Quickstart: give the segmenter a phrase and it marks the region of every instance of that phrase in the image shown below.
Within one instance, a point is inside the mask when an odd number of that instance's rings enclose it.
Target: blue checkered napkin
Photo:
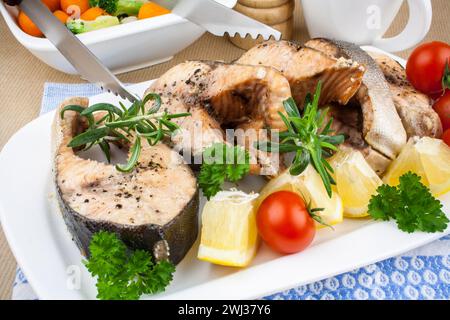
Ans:
[[[413,250],[401,256],[389,259],[343,274],[269,296],[263,299],[355,299],[359,300],[374,299],[450,299],[450,235],[423,247]],[[41,114],[56,108],[63,99],[73,96],[90,96],[100,93],[99,89],[90,84],[65,84],[47,83],[45,87],[42,103]],[[13,290],[13,299],[37,299],[37,298],[22,271],[18,267]]]

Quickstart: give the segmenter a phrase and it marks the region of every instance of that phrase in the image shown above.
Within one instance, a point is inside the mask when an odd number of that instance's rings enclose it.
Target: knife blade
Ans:
[[[48,9],[41,1],[31,0],[23,0],[18,3],[20,8],[37,26],[42,32],[56,47],[78,72],[84,78],[88,81],[97,85],[102,89],[110,92],[132,102],[136,101],[138,97],[129,92],[125,87],[79,39],[60,22]]]
[[[255,40],[260,34],[265,41],[272,36],[276,40],[280,40],[281,34],[279,31],[221,4],[213,0],[156,0],[157,3],[163,6],[168,6],[172,9],[172,13],[182,17],[202,27],[211,33],[217,36],[222,36],[226,34],[232,37],[237,34],[244,38],[249,35]]]

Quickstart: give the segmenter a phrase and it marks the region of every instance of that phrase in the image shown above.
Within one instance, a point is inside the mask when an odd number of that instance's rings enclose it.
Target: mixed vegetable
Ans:
[[[150,18],[170,13],[169,10],[150,1],[146,0],[41,0],[58,19],[67,26],[69,30],[76,34],[82,33],[105,28],[138,20]],[[26,14],[20,11],[18,17],[18,24],[23,31],[31,36],[42,37],[42,33]]]

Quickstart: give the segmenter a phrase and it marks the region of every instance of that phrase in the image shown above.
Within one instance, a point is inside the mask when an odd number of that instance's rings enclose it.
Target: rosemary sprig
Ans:
[[[288,152],[295,152],[295,156],[290,167],[290,175],[300,175],[307,167],[311,163],[320,176],[328,194],[331,198],[332,193],[331,184],[336,184],[332,177],[333,169],[325,159],[331,155],[333,151],[337,151],[337,145],[343,143],[345,139],[344,135],[332,135],[331,125],[333,120],[332,118],[324,125],[328,109],[318,109],[319,100],[321,89],[320,81],[313,98],[309,94],[306,99],[303,114],[301,114],[294,100],[290,98],[284,101],[284,106],[287,116],[279,112],[280,116],[287,127],[287,131],[279,133],[280,142],[276,143],[269,141],[255,143],[257,148],[264,151],[285,153]]]
[[[68,147],[76,148],[83,147],[85,151],[98,144],[109,163],[111,159],[110,152],[110,143],[116,143],[120,141],[131,144],[130,151],[130,156],[126,165],[119,164],[115,166],[117,170],[123,172],[128,172],[132,171],[138,162],[140,156],[142,145],[142,139],[145,139],[152,147],[179,128],[177,124],[171,121],[172,119],[189,116],[189,113],[170,114],[166,111],[159,112],[162,104],[160,95],[152,93],[145,96],[143,100],[139,100],[135,102],[127,109],[123,104],[119,102],[120,108],[108,103],[100,103],[92,105],[87,108],[77,105],[68,105],[61,110],[60,117],[64,118],[65,112],[69,110],[77,112],[87,120],[88,128],[82,133],[76,136],[69,142]],[[149,100],[154,100],[154,105],[149,110],[145,110],[145,105]],[[96,121],[94,115],[95,112],[105,112],[104,116]]]

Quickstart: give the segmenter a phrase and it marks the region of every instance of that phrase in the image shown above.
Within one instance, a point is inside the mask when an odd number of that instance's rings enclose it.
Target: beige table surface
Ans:
[[[48,82],[81,83],[79,77],[67,75],[52,69],[33,56],[16,41],[1,18],[0,23],[0,150],[12,134],[27,123],[38,116],[44,83]],[[172,66],[185,60],[202,59],[221,60],[228,61],[239,57],[243,51],[235,47],[225,39],[206,34],[202,38],[185,50],[176,55],[174,59],[164,64],[121,75],[120,79],[125,82],[139,82],[156,78]],[[439,40],[450,43],[450,0],[432,0],[433,8],[433,22],[431,30],[424,41],[431,40]],[[0,226],[0,299],[10,299],[12,286],[16,264]],[[301,11],[296,9],[294,39],[305,41],[308,37]],[[408,16],[407,8],[405,4],[388,34],[392,35],[397,33],[405,26]],[[402,57],[406,58],[411,50],[399,53]]]

